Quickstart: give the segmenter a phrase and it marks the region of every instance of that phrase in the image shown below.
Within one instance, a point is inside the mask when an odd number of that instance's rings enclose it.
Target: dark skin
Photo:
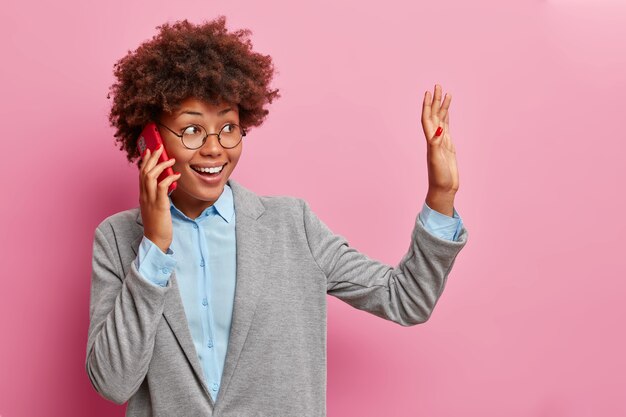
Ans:
[[[144,235],[165,252],[171,243],[173,234],[169,200],[167,194],[167,189],[173,181],[177,181],[177,189],[170,195],[174,205],[188,217],[194,220],[207,208],[213,205],[223,191],[225,184],[237,165],[243,148],[243,139],[237,146],[223,149],[216,135],[210,134],[203,145],[197,149],[189,149],[184,146],[181,139],[172,132],[181,133],[192,125],[199,125],[205,128],[207,133],[216,133],[223,127],[232,123],[240,125],[238,105],[221,102],[214,105],[192,97],[183,101],[174,113],[162,113],[159,118],[159,123],[168,127],[159,126],[159,131],[170,159],[157,165],[162,149],[157,149],[152,155],[148,150],[140,165],[140,199],[142,219],[144,224]],[[210,181],[198,174],[194,168],[223,166],[219,175]],[[156,179],[166,167],[172,167],[176,174],[169,176],[157,185]]]
[[[423,104],[421,121],[427,144],[427,162],[429,186],[426,198],[426,203],[430,208],[448,216],[453,217],[454,198],[459,188],[459,176],[457,166],[455,148],[449,132],[449,109],[452,97],[447,92],[442,103],[442,88],[436,83],[432,99],[430,92],[426,91]],[[442,127],[443,133],[436,138],[435,134],[437,127]]]
[[[235,149],[223,149],[215,136],[209,136],[203,146],[196,150],[186,149],[175,135],[160,128],[162,137],[171,159],[162,163],[156,164],[163,149],[158,149],[153,153],[147,151],[140,165],[140,202],[142,218],[144,223],[144,235],[166,253],[174,237],[167,191],[170,184],[175,181],[180,180],[176,191],[172,195],[172,201],[188,217],[195,218],[218,199],[228,178],[233,171],[241,153],[243,140]],[[449,109],[452,96],[447,92],[442,101],[442,87],[436,83],[433,95],[427,90],[424,96],[421,121],[426,140],[427,151],[428,189],[425,201],[431,209],[448,216],[453,216],[454,197],[459,188],[459,177],[456,160],[456,154],[449,130]],[[237,106],[224,103],[215,106],[208,103],[191,98],[183,101],[179,114],[162,114],[161,121],[176,131],[191,123],[201,124],[206,127],[208,132],[216,132],[227,122],[239,123]],[[199,165],[214,165],[224,164],[223,173],[219,182],[215,184],[206,184],[198,178],[191,167]],[[178,173],[169,176],[157,185],[157,178],[166,167],[173,167]],[[191,110],[196,115],[182,114],[184,109]],[[230,107],[233,111],[220,115],[220,112]],[[436,135],[437,128],[441,128],[441,133]]]

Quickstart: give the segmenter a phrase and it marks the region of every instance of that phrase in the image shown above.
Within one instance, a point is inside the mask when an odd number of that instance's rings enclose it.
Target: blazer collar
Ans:
[[[229,178],[226,183],[230,186],[233,193],[233,197],[236,215],[243,214],[256,220],[262,215],[265,210],[264,206],[257,195],[240,184],[231,178]],[[143,226],[141,215],[141,210],[138,210],[136,221],[139,225]]]
[[[164,305],[163,314],[173,333],[174,333],[206,394],[208,400],[216,412],[220,405],[219,399],[224,397],[237,366],[239,357],[248,334],[260,295],[269,290],[270,283],[266,282],[272,260],[272,253],[274,230],[262,215],[265,211],[265,207],[258,196],[230,178],[228,182],[233,192],[235,215],[236,245],[236,285],[231,326],[227,351],[217,403],[215,405],[209,392],[193,341],[179,291],[175,271],[170,277],[172,287],[167,293]],[[143,235],[143,226],[139,209],[136,220],[141,227],[141,233],[132,246],[136,254]]]

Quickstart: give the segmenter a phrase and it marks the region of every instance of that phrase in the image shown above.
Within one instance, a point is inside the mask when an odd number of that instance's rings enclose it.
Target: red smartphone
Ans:
[[[144,128],[137,141],[137,147],[142,158],[146,149],[150,149],[151,154],[157,149],[159,145],[163,145],[163,150],[157,163],[165,162],[170,159],[168,155],[157,127],[154,122],[149,122]],[[158,177],[157,182],[160,182],[168,176],[174,174],[172,167],[167,167]],[[175,180],[168,188],[168,195],[172,193],[176,189],[177,183]]]

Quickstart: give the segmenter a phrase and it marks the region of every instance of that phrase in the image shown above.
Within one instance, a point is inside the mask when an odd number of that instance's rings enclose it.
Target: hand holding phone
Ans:
[[[155,122],[149,122],[144,128],[137,142],[137,147],[143,159],[146,149],[149,149],[151,154],[159,148],[159,146],[163,146],[163,150],[159,157],[158,162],[159,163],[169,160],[169,158],[164,146],[163,142]],[[167,167],[158,177],[157,182],[159,183],[167,177],[174,174],[174,173],[171,167]],[[172,193],[176,189],[177,183],[173,181],[168,189],[168,195]]]
[[[170,202],[168,196],[168,191],[176,180],[180,178],[181,173],[173,173],[172,167],[176,161],[163,156],[165,149],[162,143],[152,153],[150,145],[143,149],[139,172],[141,214],[144,228],[144,236],[157,246],[165,253],[171,244],[173,236],[173,229],[170,210]],[[148,144],[147,135],[142,135],[144,145]],[[171,175],[167,175],[167,171],[171,172]]]

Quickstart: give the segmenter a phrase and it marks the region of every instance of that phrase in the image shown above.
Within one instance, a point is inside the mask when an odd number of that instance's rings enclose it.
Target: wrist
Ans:
[[[456,192],[435,190],[429,190],[426,197],[425,201],[428,206],[432,209],[442,214],[452,217],[454,213],[454,200]]]
[[[151,237],[147,235],[144,236],[149,240],[156,246],[164,253],[167,254],[168,249],[172,241],[168,242],[160,239],[156,239]]]

